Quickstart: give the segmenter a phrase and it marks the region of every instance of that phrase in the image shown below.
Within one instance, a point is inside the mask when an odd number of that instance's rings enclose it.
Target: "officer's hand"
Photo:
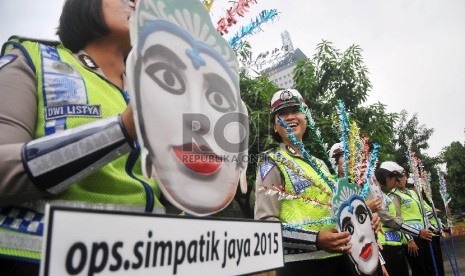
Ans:
[[[348,232],[338,232],[334,229],[326,229],[319,232],[317,239],[317,245],[319,249],[329,252],[334,253],[350,253],[351,246],[350,242],[351,236]]]
[[[133,141],[137,140],[137,135],[135,127],[133,115],[133,111],[131,105],[128,105],[124,112],[121,115],[123,125],[130,137]]]
[[[382,209],[382,203],[381,198],[377,197],[378,198],[368,200],[367,199],[366,204],[370,209],[373,213],[374,213]]]
[[[431,231],[427,229],[421,229],[420,232],[420,238],[425,240],[430,241],[432,240],[432,235],[433,235]]]
[[[373,230],[375,231],[375,235],[376,234],[380,231],[381,231],[381,228],[380,219],[377,213],[373,213],[373,217],[371,221],[371,225]]]
[[[417,257],[418,255],[419,248],[416,244],[414,240],[413,239],[407,242],[409,243],[407,243],[408,249],[408,254],[413,257]]]

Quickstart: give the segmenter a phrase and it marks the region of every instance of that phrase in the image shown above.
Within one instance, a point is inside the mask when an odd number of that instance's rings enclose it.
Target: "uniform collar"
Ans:
[[[95,61],[88,55],[86,54],[79,54],[78,57],[79,59],[85,67],[86,67],[93,70],[99,68]]]
[[[92,71],[105,78],[104,74],[95,62],[84,50],[80,50],[79,52],[75,53],[73,53],[74,58],[84,67]]]
[[[79,52],[75,53],[73,53],[74,58],[79,62],[79,64],[91,71],[97,74],[104,79],[107,79],[103,72],[98,66],[95,62],[84,50],[80,50]],[[125,88],[126,86],[126,74],[123,74],[123,81]]]
[[[280,143],[279,148],[282,150],[284,150],[289,154],[293,156],[302,158],[302,156],[298,154],[299,153],[290,146],[284,143]]]

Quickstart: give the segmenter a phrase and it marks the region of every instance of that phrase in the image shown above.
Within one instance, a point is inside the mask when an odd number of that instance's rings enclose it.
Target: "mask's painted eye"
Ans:
[[[350,217],[344,217],[342,221],[341,230],[342,231],[348,231],[350,234],[351,236],[354,232],[354,227],[353,225]]]
[[[206,96],[208,101],[210,105],[219,111],[224,112],[225,112],[231,109],[231,105],[228,101],[228,100],[221,92],[215,91],[208,91]]]
[[[161,87],[168,92],[178,95],[185,93],[186,87],[184,81],[182,77],[177,70],[174,70],[171,66],[167,64],[162,62],[158,62],[150,65],[145,69],[145,71],[149,77],[157,83]]]
[[[351,236],[354,232],[354,226],[350,223],[346,225],[345,228],[341,229],[344,231],[348,231],[350,234]]]
[[[367,218],[368,216],[368,212],[366,208],[362,205],[358,205],[355,212],[358,222],[361,224],[363,224]]]
[[[223,113],[233,111],[235,110],[236,106],[234,103],[234,91],[225,79],[221,76],[213,73],[208,73],[210,74],[205,74],[206,92],[205,91],[206,98],[208,102],[212,107],[218,111]]]

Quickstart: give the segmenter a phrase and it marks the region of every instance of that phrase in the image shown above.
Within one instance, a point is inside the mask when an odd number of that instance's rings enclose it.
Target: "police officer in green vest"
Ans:
[[[424,204],[424,208],[426,215],[429,220],[430,224],[430,229],[433,233],[432,241],[431,242],[437,270],[439,275],[441,276],[445,275],[444,268],[444,261],[442,255],[442,250],[440,241],[444,226],[441,222],[439,218],[432,212],[436,212],[438,210],[433,210],[432,205],[431,207],[425,199]],[[413,188],[409,188],[407,183],[407,189],[413,190]]]
[[[281,221],[285,227],[283,232],[285,256],[285,267],[277,273],[281,275],[300,275],[318,272],[323,272],[327,275],[350,275],[350,266],[340,253],[347,253],[351,249],[349,232],[338,233],[331,219],[330,204],[333,193],[331,185],[325,178],[331,178],[330,173],[323,161],[312,157],[314,163],[318,167],[313,167],[288,137],[287,130],[278,123],[278,117],[282,119],[291,129],[297,140],[302,141],[307,129],[307,123],[305,117],[299,110],[299,102],[304,104],[301,94],[296,89],[285,89],[276,92],[271,101],[271,125],[274,140],[280,143],[278,148],[269,150],[263,153],[258,164],[256,184],[255,219]]]
[[[382,163],[375,173],[376,178],[380,184],[383,192],[384,208],[377,212],[381,220],[384,235],[381,233],[378,234],[379,240],[383,247],[381,251],[386,262],[385,266],[390,275],[409,275],[408,267],[406,258],[402,244],[402,234],[418,237],[431,241],[431,231],[424,229],[420,229],[413,227],[403,220],[401,210],[399,196],[395,194],[396,187],[399,182],[402,175],[400,171],[404,169],[396,163],[391,161],[387,161]]]
[[[13,38],[4,45],[0,59],[0,172],[0,254],[0,275],[33,275],[38,273],[44,223],[44,205],[49,202],[66,205],[146,212],[159,212],[162,207],[159,201],[160,191],[154,181],[143,180],[139,161],[132,113],[124,86],[125,59],[131,49],[129,34],[129,18],[134,9],[133,1],[95,0],[67,0],[64,4],[57,33],[62,43],[18,38]]]
[[[400,170],[402,174],[395,193],[399,196],[401,204],[401,211],[403,219],[411,226],[417,229],[425,229],[434,230],[427,216],[427,209],[426,202],[420,200],[419,196],[415,190],[407,189],[407,177],[404,170]],[[436,275],[430,249],[430,243],[433,237],[427,241],[406,235],[403,242],[407,249],[407,258],[412,271],[412,275]],[[436,267],[440,275],[444,275],[443,263],[441,259],[441,265]],[[433,250],[433,254],[436,254]]]

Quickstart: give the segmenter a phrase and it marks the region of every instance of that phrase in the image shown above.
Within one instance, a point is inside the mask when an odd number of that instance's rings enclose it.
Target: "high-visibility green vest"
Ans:
[[[429,222],[433,227],[438,228],[439,228],[438,223],[435,216],[434,217],[434,213],[433,213],[432,217],[429,218]],[[424,207],[425,213],[430,212],[434,212],[432,207],[433,206],[429,205],[425,200],[424,203]]]
[[[415,192],[407,190],[401,191],[396,189],[395,194],[401,198],[401,213],[404,223],[414,228],[419,229],[423,229],[425,226],[420,203],[419,199]]]
[[[402,244],[402,233],[391,228],[390,228],[382,223],[381,224],[382,228],[384,232],[384,234],[380,232],[378,232],[378,240],[380,244],[384,245],[397,246],[401,246]],[[394,205],[390,197],[384,193],[383,194],[383,199],[385,202],[386,206],[388,209],[390,215],[394,217],[396,217],[396,210]]]
[[[30,66],[35,72],[37,80],[38,106],[37,122],[34,137],[38,138],[46,135],[47,124],[54,120],[45,120],[51,107],[47,105],[47,100],[57,96],[72,97],[86,97],[87,105],[97,108],[100,116],[69,116],[64,119],[59,118],[55,120],[68,129],[96,121],[102,118],[113,116],[122,113],[127,105],[125,97],[125,92],[107,80],[83,66],[75,59],[70,51],[61,45],[53,46],[35,41],[26,40],[22,41],[16,40],[7,42],[9,50],[13,44],[17,47],[24,47],[27,59],[31,61]],[[62,193],[52,198],[54,200],[61,200],[126,206],[148,211],[156,207],[162,206],[158,199],[162,193],[154,180],[148,180],[143,177],[139,158],[137,154],[125,155],[107,164],[91,175],[69,187]],[[4,255],[34,259],[40,259],[40,252],[10,248],[0,248],[0,255]],[[48,76],[44,77],[47,66],[47,62],[62,69],[64,76],[55,78]],[[46,91],[54,91],[43,87],[53,86],[57,81],[70,82],[70,89],[56,90],[54,94]],[[0,225],[0,234],[5,233],[30,236],[30,234],[14,232]],[[85,84],[79,91],[73,88],[71,80]],[[47,59],[48,49],[54,53],[53,57],[57,60]],[[73,95],[80,92],[82,95]],[[68,76],[72,71],[73,76]]]
[[[296,194],[293,183],[290,178],[294,179],[294,182],[305,180],[295,174],[296,170],[292,164],[296,165],[301,169],[308,179],[318,184],[316,185],[310,185],[300,194],[300,198],[289,199],[285,199],[281,201],[280,221],[284,223],[295,224],[299,224],[305,222],[316,222],[302,225],[302,229],[306,230],[319,231],[326,229],[335,229],[335,222],[327,223],[315,223],[319,220],[331,220],[331,211],[329,207],[318,204],[306,202],[302,199],[306,197],[312,200],[316,200],[320,202],[330,203],[332,199],[332,193],[331,189],[321,178],[316,171],[312,168],[310,164],[300,158],[291,156],[285,149],[280,149],[275,152],[268,153],[268,156],[272,158],[276,163],[284,178],[285,191],[292,194]],[[287,166],[280,161],[279,155],[289,162]],[[321,170],[328,178],[333,178],[327,170]],[[312,159],[320,166],[322,165],[318,159]],[[341,254],[329,254],[324,257],[336,256]],[[318,187],[317,186],[323,187],[323,189]]]

